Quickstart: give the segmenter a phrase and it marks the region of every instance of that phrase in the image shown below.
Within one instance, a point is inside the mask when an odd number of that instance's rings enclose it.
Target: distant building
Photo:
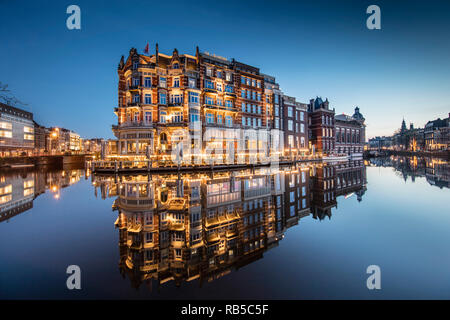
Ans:
[[[439,150],[450,150],[450,112],[448,118],[442,119],[439,118],[435,120],[428,122],[425,126],[424,131],[425,149],[430,151]]]
[[[34,146],[34,130],[33,113],[1,103],[0,104],[0,156],[14,156],[28,154],[32,153]]]
[[[335,152],[338,154],[347,154],[353,156],[358,156],[362,157],[365,140],[365,125],[364,123],[365,119],[359,111],[359,107],[356,107],[353,116],[349,116],[344,114],[336,115],[335,118]]]
[[[389,148],[392,147],[392,137],[380,136],[378,136],[368,140],[369,146],[370,148],[379,149]]]
[[[405,120],[403,118],[400,130],[393,135],[392,139],[392,143],[394,148],[403,150],[416,151],[420,151],[425,148],[424,135],[424,128],[414,128],[414,126],[411,122],[408,130]]]
[[[86,153],[101,153],[102,143],[104,143],[104,139],[100,138],[94,138],[92,139],[87,139],[83,140],[82,147],[82,151]]]
[[[46,152],[47,148],[47,138],[46,140],[47,134],[47,128],[38,124],[37,122],[33,121],[34,125],[34,153],[37,154],[41,154],[45,152]]]
[[[52,127],[47,130],[47,146],[48,152],[55,154],[55,153],[74,152],[79,152],[82,150],[81,143],[82,145],[82,140],[79,135],[73,131],[64,128]]]

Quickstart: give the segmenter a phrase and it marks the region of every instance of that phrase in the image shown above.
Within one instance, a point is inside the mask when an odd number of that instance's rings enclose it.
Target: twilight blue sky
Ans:
[[[112,137],[111,124],[118,122],[112,110],[117,103],[117,65],[122,54],[126,55],[132,46],[142,51],[148,41],[153,52],[155,43],[159,43],[160,52],[170,54],[175,47],[182,53],[194,54],[196,45],[205,51],[260,67],[262,72],[276,76],[285,94],[293,96],[304,103],[317,96],[327,97],[337,113],[351,114],[355,105],[359,106],[367,122],[367,136],[388,135],[400,126],[403,117],[417,126],[422,126],[429,120],[447,116],[450,109],[450,1],[365,1],[233,1],[94,1],[18,1],[0,0],[0,81],[8,84],[18,98],[29,105],[23,108],[34,113],[35,120],[46,126],[61,126],[77,131],[83,137]],[[381,7],[381,30],[367,30],[366,25],[366,7],[375,3]],[[73,3],[81,7],[81,30],[67,30],[66,25],[66,8]]]

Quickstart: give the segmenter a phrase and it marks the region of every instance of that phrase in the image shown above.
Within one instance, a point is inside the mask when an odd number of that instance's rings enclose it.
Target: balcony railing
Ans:
[[[151,122],[147,122],[143,121],[137,122],[132,121],[129,121],[121,123],[118,127],[153,127],[153,123]]]

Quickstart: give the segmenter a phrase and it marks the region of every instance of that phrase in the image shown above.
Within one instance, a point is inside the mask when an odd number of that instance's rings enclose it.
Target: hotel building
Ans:
[[[113,131],[118,140],[118,154],[125,157],[169,159],[172,154],[185,161],[190,158],[209,154],[205,161],[225,162],[245,161],[258,154],[268,155],[268,139],[267,130],[271,127],[268,106],[265,102],[265,79],[258,68],[239,62],[196,50],[196,55],[181,54],[175,49],[171,56],[160,53],[157,45],[155,54],[149,56],[138,54],[136,49],[131,49],[127,59],[122,58],[118,66],[119,84],[119,101],[115,112],[118,117],[118,124],[113,126]],[[223,154],[235,154],[235,158],[226,158]]]

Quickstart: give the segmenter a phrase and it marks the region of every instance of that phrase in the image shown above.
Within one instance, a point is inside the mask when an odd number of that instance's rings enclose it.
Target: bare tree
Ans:
[[[7,84],[2,84],[4,83],[0,82],[0,101],[2,101],[6,104],[11,106],[22,105],[27,105],[27,104],[22,102],[18,99],[12,94],[10,89],[9,89]]]

